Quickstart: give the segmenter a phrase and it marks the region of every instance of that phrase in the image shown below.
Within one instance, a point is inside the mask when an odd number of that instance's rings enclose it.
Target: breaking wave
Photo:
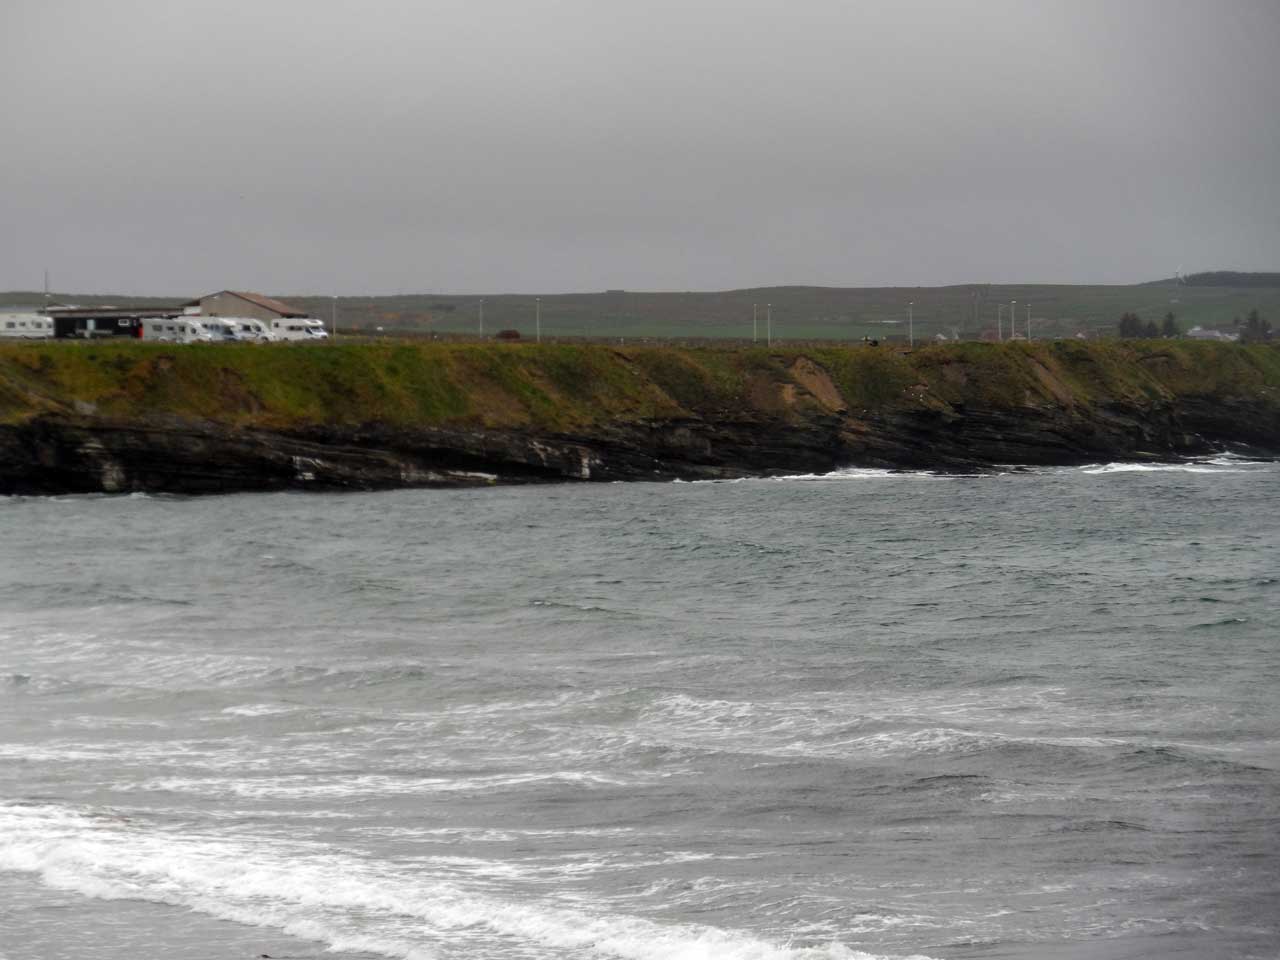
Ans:
[[[407,960],[431,960],[443,956],[476,956],[501,944],[532,957],[590,956],[626,960],[669,960],[673,957],[715,957],[721,960],[876,960],[833,941],[803,946],[773,942],[745,932],[691,924],[664,924],[582,904],[525,896],[501,896],[389,865],[375,867],[351,855],[282,842],[241,843],[167,833],[146,833],[121,818],[72,812],[57,806],[0,805],[0,869],[33,873],[50,886],[101,899],[137,899],[182,907],[235,922],[271,928],[339,950],[359,950]]]

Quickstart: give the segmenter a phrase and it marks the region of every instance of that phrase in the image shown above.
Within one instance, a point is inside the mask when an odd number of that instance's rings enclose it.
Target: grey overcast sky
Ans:
[[[46,265],[58,290],[191,295],[228,287],[281,294],[710,289],[779,284],[928,285],[969,282],[1135,282],[1203,268],[1280,269],[1280,1],[1270,0],[207,0],[0,0],[0,289],[39,289]]]

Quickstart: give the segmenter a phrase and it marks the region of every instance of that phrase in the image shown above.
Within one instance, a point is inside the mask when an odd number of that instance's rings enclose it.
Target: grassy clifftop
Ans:
[[[1183,396],[1262,399],[1280,412],[1280,347],[1180,341],[1055,342],[1006,344],[966,343],[929,346],[912,351],[881,348],[711,349],[582,345],[403,343],[172,346],[131,342],[77,343],[13,343],[0,345],[0,422],[20,423],[37,416],[89,414],[117,421],[176,416],[238,427],[285,429],[317,425],[448,426],[578,432],[609,423],[712,417],[719,419],[787,418],[846,412],[854,417],[904,409],[1063,407],[1152,402]]]

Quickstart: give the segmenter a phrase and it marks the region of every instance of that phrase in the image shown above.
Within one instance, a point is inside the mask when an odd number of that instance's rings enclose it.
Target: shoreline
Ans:
[[[737,479],[873,468],[980,474],[1004,466],[1070,466],[1124,461],[1166,463],[1230,452],[1267,459],[1280,455],[1280,348],[1156,341],[1130,343],[963,344],[899,352],[870,348],[716,351],[672,348],[542,347],[497,345],[350,345],[279,350],[110,344],[0,346],[0,493],[35,495],[147,492],[191,494],[283,490],[361,490],[541,483]]]

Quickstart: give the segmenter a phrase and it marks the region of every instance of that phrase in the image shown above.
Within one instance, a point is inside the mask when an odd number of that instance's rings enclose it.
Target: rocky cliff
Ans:
[[[195,493],[242,490],[357,489],[512,482],[715,478],[826,471],[845,465],[961,471],[1001,464],[1062,464],[1133,458],[1169,459],[1231,447],[1268,456],[1280,452],[1280,347],[1152,341],[936,345],[911,351],[869,347],[743,350],[505,344],[165,345],[130,343],[9,344],[0,347],[0,493],[161,491]]]

